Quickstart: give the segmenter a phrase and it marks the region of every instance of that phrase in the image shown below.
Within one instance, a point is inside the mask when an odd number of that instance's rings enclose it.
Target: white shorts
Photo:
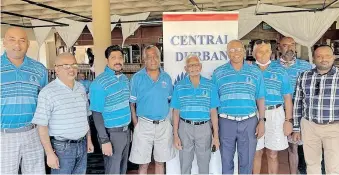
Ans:
[[[284,106],[278,107],[280,108],[265,111],[265,116],[266,120],[265,125],[265,132],[264,136],[260,138],[257,142],[257,145],[256,150],[260,150],[264,148],[264,147],[271,150],[278,151],[288,148],[288,145],[287,136],[284,135],[283,126],[283,125],[285,121],[285,113],[283,107]]]
[[[152,151],[153,149],[154,159],[157,162],[167,162],[175,157],[175,151],[173,145],[173,129],[170,120],[166,119],[166,120],[158,124],[154,124],[139,117],[138,122],[134,130],[131,151],[129,159],[132,162],[136,164],[146,164],[151,162]]]

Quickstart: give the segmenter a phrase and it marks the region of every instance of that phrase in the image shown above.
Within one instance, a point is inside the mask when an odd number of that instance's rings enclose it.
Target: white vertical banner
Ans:
[[[227,43],[232,40],[238,38],[238,12],[172,12],[163,13],[163,35],[164,57],[164,69],[171,77],[175,85],[180,80],[185,76],[185,72],[184,68],[185,64],[185,58],[191,54],[195,54],[199,56],[202,64],[202,75],[207,78],[210,78],[215,68],[229,61],[226,51]],[[218,152],[212,153],[210,164],[210,174],[222,174],[221,158],[219,150]],[[177,150],[177,156],[166,164],[166,174],[181,174],[180,167],[179,154]],[[198,174],[198,169],[196,159],[194,158],[191,174]],[[235,156],[235,172],[237,172],[237,153]]]

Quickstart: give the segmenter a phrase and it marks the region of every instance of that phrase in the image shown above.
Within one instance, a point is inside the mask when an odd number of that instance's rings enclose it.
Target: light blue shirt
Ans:
[[[235,116],[246,116],[256,112],[257,110],[256,100],[260,99],[265,97],[265,89],[264,80],[261,72],[253,65],[249,65],[245,62],[242,67],[239,71],[235,70],[230,62],[217,68],[214,72],[212,76],[212,81],[216,84],[218,91],[221,105],[218,109],[218,114],[225,114]]]
[[[1,96],[1,128],[18,128],[26,126],[30,124],[32,120],[34,113],[36,109],[38,94],[41,89],[47,84],[48,80],[47,70],[44,65],[26,56],[25,57],[23,63],[18,67],[11,63],[7,57],[5,52],[1,57],[1,68],[0,72],[1,76]]]
[[[104,72],[99,75],[92,83],[90,87],[90,110],[102,113],[105,127],[108,128],[119,127],[128,125],[131,121],[131,116],[129,102],[129,81],[127,77],[122,74],[119,78],[115,75],[115,71],[106,66]]]
[[[283,67],[287,72],[290,78],[291,87],[292,87],[294,93],[296,86],[296,82],[298,77],[301,73],[306,71],[312,69],[312,65],[308,62],[304,60],[298,59],[296,59],[294,64],[288,67]],[[280,64],[280,62],[281,61],[277,60],[273,62],[276,64]],[[294,98],[294,94],[292,97]]]
[[[135,74],[134,74],[131,80],[131,88],[130,103],[136,103],[136,112],[138,117],[145,117],[152,120],[161,120],[166,118],[168,114],[169,110],[169,101],[172,95],[173,90],[172,81],[169,75],[160,68],[160,74],[157,81],[153,81],[147,73],[146,69],[144,68]]]
[[[280,65],[272,63],[263,71],[258,67],[257,67],[262,73],[263,74],[266,91],[265,100],[265,105],[268,106],[276,105],[280,104],[284,105],[284,95],[290,94],[294,93],[290,83],[290,79],[288,75],[286,70]]]
[[[91,81],[87,80],[79,80],[79,81],[85,88],[87,95],[89,92],[89,88],[91,84]]]
[[[205,121],[210,120],[210,109],[217,108],[220,104],[218,94],[216,87],[211,81],[204,77],[200,76],[200,84],[195,88],[190,80],[189,76],[187,76],[177,84],[174,89],[173,95],[171,101],[171,107],[180,111],[180,117],[187,120],[198,121]]]

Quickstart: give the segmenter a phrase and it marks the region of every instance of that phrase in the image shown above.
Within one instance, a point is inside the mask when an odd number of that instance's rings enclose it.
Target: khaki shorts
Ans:
[[[280,108],[265,111],[265,116],[266,120],[265,125],[265,133],[263,137],[262,137],[258,140],[256,150],[260,150],[264,148],[264,147],[274,151],[279,151],[288,148],[288,145],[287,136],[284,135],[283,126],[283,125],[285,121],[285,113],[283,107],[278,107]]]
[[[152,150],[153,148],[154,160],[157,162],[166,162],[170,160],[175,157],[175,153],[173,145],[173,129],[170,120],[166,119],[166,120],[158,124],[154,124],[141,118],[138,118],[138,122],[134,130],[132,144],[131,153],[129,159],[132,162],[136,164],[146,164],[151,162]]]

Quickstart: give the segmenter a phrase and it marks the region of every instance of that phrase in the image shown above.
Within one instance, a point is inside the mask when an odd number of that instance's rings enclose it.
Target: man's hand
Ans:
[[[176,149],[181,150],[182,150],[181,140],[180,140],[179,136],[174,136],[174,140],[172,141],[174,141],[174,145]]]
[[[297,142],[301,140],[301,137],[300,132],[295,132],[292,134],[292,138],[294,142]]]
[[[293,130],[293,126],[291,122],[285,121],[283,125],[283,127],[284,135],[287,136],[291,134]]]
[[[133,124],[134,128],[135,128],[138,122],[137,120],[132,122],[134,123]]]
[[[48,154],[47,155],[47,164],[50,168],[55,169],[59,169],[59,161],[57,155],[53,152]]]
[[[214,137],[212,141],[212,146],[215,145],[216,149],[216,151],[219,150],[220,145],[219,138]]]
[[[110,142],[102,144],[102,153],[107,156],[112,156],[113,154],[113,149],[111,143],[112,142]]]
[[[256,133],[254,134],[258,137],[256,138],[259,139],[264,135],[265,131],[265,122],[261,120],[261,122],[260,120],[256,128]]]
[[[87,153],[93,153],[94,151],[94,146],[91,139],[88,139],[87,142]]]

